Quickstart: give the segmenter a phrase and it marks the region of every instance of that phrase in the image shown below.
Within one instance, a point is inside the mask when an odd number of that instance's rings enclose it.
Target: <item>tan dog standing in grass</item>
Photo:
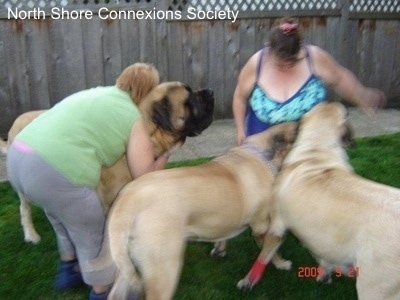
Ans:
[[[208,89],[194,91],[188,86],[180,82],[165,82],[157,86],[143,99],[139,105],[142,115],[146,122],[154,147],[156,156],[160,156],[166,152],[179,148],[185,141],[186,137],[193,137],[198,135],[211,124],[213,119],[214,103],[214,99],[213,92]],[[105,213],[106,215],[117,194],[126,183],[132,180],[127,164],[126,157],[122,156],[112,167],[103,167],[101,173],[101,179],[97,190],[101,198]],[[35,243],[40,242],[40,236],[35,229],[33,223],[31,215],[31,210],[29,202],[22,193],[18,193],[20,200],[20,208],[21,222],[24,232],[25,241]],[[46,110],[40,110],[38,111],[31,111],[23,114],[18,117],[13,124],[8,134],[8,145],[10,145],[16,135],[26,126]],[[1,150],[7,153],[7,145],[2,140]],[[131,82],[128,77],[128,82]]]
[[[127,184],[118,195],[110,212],[108,222],[108,228],[112,258],[117,267],[117,277],[109,297],[114,300],[126,299],[133,293],[144,292],[147,300],[172,298],[178,283],[183,261],[186,240],[220,241],[233,237],[248,227],[261,244],[269,225],[269,217],[272,198],[272,187],[276,173],[294,141],[297,128],[297,123],[286,123],[272,127],[263,133],[249,137],[242,146],[233,148],[226,154],[200,166],[178,168],[153,172]],[[274,263],[278,268],[287,269],[291,268],[291,263],[275,256]]]
[[[303,117],[296,142],[283,164],[274,186],[275,204],[270,230],[264,241],[264,263],[267,263],[281,244],[284,233],[289,230],[313,253],[328,277],[335,266],[343,268],[348,267],[358,270],[356,287],[359,299],[365,300],[390,299],[400,299],[400,189],[377,183],[361,177],[354,173],[342,144],[342,137],[346,130],[346,110],[340,103],[324,103],[318,105]],[[247,277],[239,283],[242,288],[251,287],[251,281]]]

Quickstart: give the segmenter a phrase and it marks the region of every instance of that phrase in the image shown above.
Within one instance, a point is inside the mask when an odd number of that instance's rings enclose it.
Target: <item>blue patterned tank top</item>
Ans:
[[[281,103],[276,101],[267,95],[258,84],[258,81],[263,58],[267,48],[264,48],[261,52],[257,67],[256,82],[252,92],[249,98],[249,106],[247,116],[247,135],[255,134],[264,130],[274,125],[289,121],[298,121],[302,115],[310,110],[316,105],[321,102],[326,101],[327,90],[323,82],[313,72],[309,54],[306,47],[306,58],[311,74],[310,76],[295,94],[285,101]]]

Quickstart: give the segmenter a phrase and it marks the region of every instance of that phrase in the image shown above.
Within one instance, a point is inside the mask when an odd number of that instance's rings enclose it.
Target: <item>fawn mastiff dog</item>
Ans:
[[[162,155],[165,152],[175,148],[179,148],[185,141],[186,137],[193,137],[199,135],[205,129],[209,127],[213,119],[214,101],[213,91],[205,89],[194,91],[188,86],[180,82],[166,82],[160,84],[151,91],[142,101],[139,107],[146,122],[154,147],[156,156]],[[102,168],[100,184],[97,188],[106,214],[120,189],[128,182],[132,180],[127,164],[125,156],[123,156],[112,166]],[[21,222],[24,232],[25,241],[36,243],[40,241],[40,237],[33,225],[29,201],[22,194],[18,192],[20,200],[20,208]],[[45,112],[45,110],[27,112],[21,115],[16,119],[9,132],[8,137],[8,145],[10,145],[16,135],[26,126],[41,114]],[[6,151],[3,141],[2,151]]]
[[[290,230],[316,257],[327,277],[335,266],[357,268],[356,286],[359,299],[400,299],[400,189],[381,184],[361,177],[354,173],[342,144],[342,137],[346,130],[346,111],[343,105],[336,103],[324,103],[317,106],[305,115],[301,121],[298,136],[293,148],[284,161],[274,185],[274,206],[270,230],[265,239],[265,263],[278,247],[286,230]],[[247,287],[249,282],[246,277],[242,282],[242,286]]]
[[[183,261],[183,255],[187,239],[195,240],[214,241],[225,240],[238,234],[249,226],[253,234],[262,243],[263,236],[268,229],[272,187],[276,172],[295,139],[297,123],[286,123],[273,127],[262,133],[249,137],[242,146],[233,148],[226,154],[200,166],[178,168],[153,172],[129,183],[122,189],[114,203],[109,215],[108,230],[112,258],[117,267],[117,277],[108,299],[118,300],[126,299],[136,293],[144,292],[147,300],[156,299],[171,299],[178,283]],[[279,268],[290,269],[291,263],[276,256],[275,263]]]

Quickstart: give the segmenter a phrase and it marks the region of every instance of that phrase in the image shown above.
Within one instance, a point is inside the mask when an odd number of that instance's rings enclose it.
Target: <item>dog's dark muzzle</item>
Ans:
[[[353,129],[349,123],[347,122],[346,121],[345,130],[342,136],[342,145],[346,148],[356,148],[356,143],[354,137],[354,133]]]
[[[195,94],[188,103],[191,114],[187,123],[185,130],[185,135],[191,137],[197,136],[201,134],[205,129],[209,127],[213,120],[214,107],[215,101],[214,94],[213,90],[209,89],[203,89],[193,93]]]
[[[203,92],[204,99],[207,101],[209,101],[213,103],[214,105],[214,94],[213,90],[209,89],[205,89],[200,91],[202,94]]]

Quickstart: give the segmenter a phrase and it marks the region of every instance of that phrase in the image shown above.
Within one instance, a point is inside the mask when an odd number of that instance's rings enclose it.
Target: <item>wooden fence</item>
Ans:
[[[0,136],[5,136],[15,117],[25,111],[50,107],[71,93],[94,86],[114,84],[116,76],[128,65],[140,61],[153,63],[159,70],[163,81],[179,80],[190,84],[193,88],[208,87],[214,89],[217,98],[215,118],[230,118],[232,96],[240,69],[252,54],[263,46],[275,18],[287,15],[300,17],[306,41],[323,47],[342,64],[354,72],[364,84],[382,89],[389,98],[389,106],[400,108],[400,2],[396,0],[369,1],[357,0],[303,0],[299,1],[275,0],[127,0],[123,1],[77,0],[0,0]]]

